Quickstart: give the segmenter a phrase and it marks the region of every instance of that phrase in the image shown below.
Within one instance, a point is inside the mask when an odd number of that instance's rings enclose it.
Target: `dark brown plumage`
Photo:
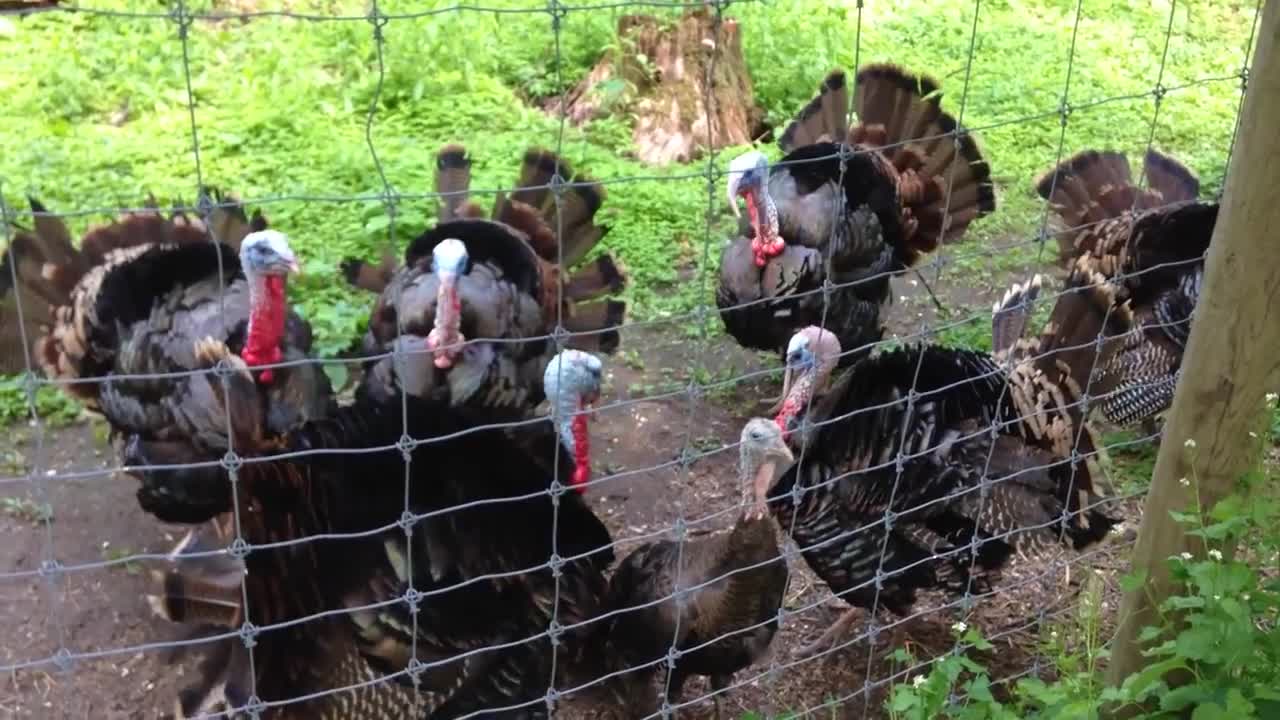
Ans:
[[[461,146],[444,147],[438,158],[437,190],[446,194],[440,223],[413,241],[405,251],[404,266],[393,273],[372,311],[363,351],[374,355],[398,348],[420,351],[432,347],[433,330],[439,332],[443,274],[434,255],[448,240],[460,241],[466,252],[462,267],[455,271],[459,323],[457,330],[465,343],[443,367],[439,355],[412,354],[398,374],[390,358],[367,367],[372,379],[364,388],[387,397],[402,385],[414,394],[460,407],[520,417],[541,401],[539,379],[556,346],[549,336],[559,324],[572,334],[566,345],[580,349],[612,353],[621,341],[617,328],[625,319],[625,302],[600,298],[623,288],[626,278],[611,257],[603,254],[571,274],[562,271],[580,261],[608,231],[593,220],[604,198],[603,186],[574,175],[564,162],[549,152],[532,150],[526,154],[517,191],[497,198],[491,220],[477,219],[482,213],[466,196],[470,162]],[[556,174],[576,183],[563,191],[558,218],[554,194],[543,186]]]
[[[1124,154],[1089,150],[1069,159],[1037,181],[1037,191],[1052,207],[1062,262],[1095,272],[1117,284],[1116,301],[1129,304],[1137,328],[1103,372],[1113,392],[1100,403],[1102,413],[1110,422],[1124,426],[1150,422],[1170,405],[1203,275],[1203,265],[1217,216],[1218,204],[1198,201],[1199,180],[1177,160],[1152,150],[1144,157],[1144,173],[1151,186],[1140,189],[1133,180]]]
[[[1100,503],[1086,462],[1073,462],[1073,448],[1086,456],[1093,448],[1080,403],[1084,386],[1094,393],[1086,357],[1096,353],[1095,337],[1104,332],[1101,363],[1114,354],[1127,327],[1125,314],[1113,310],[1113,294],[1099,276],[1081,272],[1067,284],[1085,309],[1063,307],[1042,338],[1028,343],[1003,366],[986,353],[924,345],[897,349],[857,362],[815,399],[808,415],[802,414],[809,396],[834,364],[829,355],[838,351],[829,334],[803,330],[790,355],[801,374],[777,421],[800,432],[792,442],[802,446],[801,464],[783,477],[770,501],[775,516],[796,541],[810,565],[847,603],[864,608],[884,607],[900,615],[911,609],[917,589],[936,587],[959,593],[971,590],[973,582],[1000,569],[1012,555],[1033,555],[1064,539],[1077,549],[1103,539],[1114,521],[1094,506]],[[849,626],[854,615],[848,614],[805,653],[833,644]]]
[[[340,608],[350,611],[259,634],[254,649],[254,675],[250,678],[242,657],[235,654],[216,673],[232,698],[244,698],[250,679],[258,698],[272,702],[377,679],[365,688],[271,709],[266,718],[309,717],[349,720],[420,717],[452,718],[489,708],[524,706],[509,713],[512,717],[545,717],[543,695],[552,681],[552,654],[558,652],[562,670],[581,652],[586,629],[573,627],[597,615],[605,589],[604,570],[613,560],[609,533],[576,492],[554,501],[545,492],[553,476],[531,456],[560,453],[559,482],[568,486],[573,461],[548,433],[519,443],[500,430],[475,430],[463,417],[437,405],[410,400],[407,419],[398,404],[358,403],[284,435],[270,433],[245,366],[220,343],[209,342],[198,351],[206,368],[220,361],[233,367],[226,394],[216,395],[236,420],[237,445],[250,457],[288,452],[347,449],[343,452],[247,463],[240,469],[238,489],[242,534],[255,549],[246,557],[247,617],[260,627]],[[448,436],[448,440],[418,444],[407,471],[398,449],[360,454],[349,450],[394,444],[404,431],[423,441]],[[206,480],[180,469],[155,471],[155,483],[171,486]],[[317,540],[263,549],[262,544],[299,540],[318,533],[365,533],[339,542]],[[410,536],[394,524],[404,512],[406,472],[409,478],[408,508],[418,516]],[[204,508],[219,513],[231,504],[230,488],[224,481],[200,494],[221,499],[224,506]],[[415,647],[423,668],[417,692],[404,672]],[[544,636],[553,618],[566,627],[554,652]],[[405,602],[387,603],[405,593],[411,584],[421,594],[413,614]],[[545,565],[553,551],[565,560],[555,573]],[[392,529],[369,536],[368,530],[389,525]]]
[[[626,671],[619,684],[632,688],[620,693],[637,718],[657,710],[662,693],[653,693],[652,681],[665,679],[663,660],[672,647],[682,652],[672,669],[665,696],[669,703],[678,704],[683,685],[691,675],[709,675],[713,692],[725,689],[736,672],[761,660],[778,628],[777,616],[788,582],[788,568],[778,548],[774,526],[763,505],[773,483],[794,460],[777,426],[765,419],[754,419],[743,428],[741,448],[740,477],[746,508],[730,531],[707,538],[647,543],[624,558],[610,580],[606,611],[622,611],[605,624],[600,643],[606,659],[602,665],[611,672]],[[717,717],[720,713],[721,696],[714,696]],[[677,601],[677,594],[688,591],[688,597]]]
[[[882,307],[891,300],[888,275],[912,266],[941,243],[959,239],[972,221],[995,210],[995,197],[989,169],[971,134],[951,135],[958,127],[954,118],[941,110],[937,82],[892,65],[876,64],[860,69],[853,101],[859,123],[848,126],[849,97],[844,72],[831,72],[815,97],[786,128],[778,144],[787,155],[772,168],[758,152],[736,159],[730,169],[730,193],[752,195],[748,207],[754,234],[735,239],[723,252],[717,301],[727,330],[742,346],[780,352],[797,329],[819,323],[835,334],[849,352],[845,364],[866,354],[852,351],[882,339]],[[774,217],[782,251],[759,268],[757,241],[775,238]],[[828,279],[839,287],[828,295],[818,291]],[[841,143],[850,154],[842,173]],[[730,309],[753,301],[750,307]]]

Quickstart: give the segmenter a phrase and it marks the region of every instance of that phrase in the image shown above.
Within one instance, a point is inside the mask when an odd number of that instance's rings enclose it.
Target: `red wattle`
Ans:
[[[573,437],[575,466],[571,478],[570,485],[577,490],[580,494],[584,493],[590,477],[590,460],[588,418],[586,414],[577,414],[571,421],[571,432]],[[580,405],[579,410],[584,408]]]
[[[260,279],[262,286],[261,296],[255,299],[250,315],[246,340],[240,356],[248,366],[253,367],[280,362],[284,358],[280,345],[284,332],[286,306],[285,301],[285,277],[280,275],[270,275]],[[260,372],[258,380],[266,385],[273,381],[273,370],[269,368]]]

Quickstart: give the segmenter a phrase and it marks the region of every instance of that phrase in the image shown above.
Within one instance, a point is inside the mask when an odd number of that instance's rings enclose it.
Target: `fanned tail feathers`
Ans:
[[[1018,341],[1022,338],[1032,313],[1032,307],[1039,294],[1042,284],[1041,275],[1037,274],[1024,284],[1014,283],[1005,293],[1002,299],[993,305],[992,316],[992,340],[993,354],[1000,363],[1011,356]]]
[[[989,166],[972,135],[959,126],[955,118],[941,110],[939,84],[929,76],[912,74],[893,64],[866,65],[858,72],[854,103],[859,123],[850,129],[848,141],[855,146],[879,148],[898,173],[898,189],[903,207],[903,218],[907,247],[903,249],[909,262],[942,244],[959,240],[973,221],[995,211],[995,195]]]
[[[1090,396],[1099,396],[1109,390],[1095,383],[1090,384],[1091,373],[1096,378],[1123,345],[1125,335],[1133,329],[1134,319],[1128,303],[1118,302],[1115,289],[1101,274],[1091,270],[1083,263],[1077,263],[1068,278],[1041,336],[1034,361],[1041,371],[1051,377],[1062,375],[1071,380],[1073,393],[1078,396],[1088,387]],[[1097,339],[1103,338],[1100,347]]]

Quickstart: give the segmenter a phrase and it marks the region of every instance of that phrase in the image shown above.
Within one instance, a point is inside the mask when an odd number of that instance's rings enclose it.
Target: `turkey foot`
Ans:
[[[859,608],[850,608],[827,630],[815,641],[796,650],[793,654],[793,659],[808,660],[821,652],[834,649],[845,636],[859,614]]]

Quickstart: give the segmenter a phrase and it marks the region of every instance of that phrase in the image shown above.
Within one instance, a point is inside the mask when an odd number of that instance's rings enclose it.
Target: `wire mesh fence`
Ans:
[[[465,197],[501,199],[521,190],[548,192],[550,231],[563,238],[569,194],[599,184],[616,197],[638,184],[701,181],[706,192],[705,223],[691,250],[698,301],[692,309],[586,330],[572,330],[564,284],[549,280],[541,327],[487,337],[483,321],[464,315],[461,363],[524,352],[545,357],[618,330],[623,353],[597,353],[614,382],[594,405],[548,398],[547,408],[488,414],[413,394],[409,377],[439,354],[439,344],[385,343],[359,357],[322,360],[365,369],[359,383],[378,382],[372,367],[391,373],[391,395],[345,397],[336,417],[281,431],[246,426],[263,407],[235,406],[239,368],[233,356],[171,361],[171,373],[126,372],[97,346],[119,338],[85,337],[108,375],[45,372],[38,364],[50,328],[29,317],[20,237],[48,233],[46,221],[118,212],[118,207],[2,210],[9,255],[6,282],[18,311],[32,444],[23,470],[0,478],[0,487],[23,487],[56,515],[53,485],[84,480],[99,488],[120,471],[162,483],[224,481],[228,499],[208,514],[223,533],[215,544],[169,552],[66,555],[56,550],[53,516],[38,517],[39,561],[0,572],[0,584],[36,583],[42,592],[47,634],[0,664],[12,676],[54,673],[72,688],[85,662],[118,663],[179,648],[229,648],[220,667],[196,669],[191,683],[211,671],[230,704],[254,717],[438,717],[701,713],[730,700],[734,711],[879,717],[888,688],[918,678],[937,659],[973,647],[972,627],[1003,651],[990,664],[995,686],[1050,673],[1057,630],[1085,615],[1105,619],[1125,563],[1143,487],[1117,483],[1095,493],[1102,456],[1159,441],[1157,431],[1094,443],[1089,420],[1121,390],[1093,390],[1107,338],[1009,348],[1004,356],[958,351],[939,360],[917,349],[960,327],[991,324],[993,313],[962,308],[902,319],[907,302],[887,305],[892,337],[822,355],[819,335],[800,362],[789,352],[744,355],[716,317],[773,308],[777,296],[715,306],[717,254],[726,242],[724,186],[733,177],[708,124],[705,156],[682,171],[584,180],[554,167],[546,184],[466,190]],[[406,191],[392,182],[376,132],[387,74],[386,47],[397,23],[502,15],[513,34],[534,23],[550,26],[555,77],[556,157],[572,157],[562,56],[571,21],[595,13],[705,13],[711,29],[700,102],[711,112],[724,26],[747,1],[464,4],[389,9],[374,0],[364,13],[202,9],[180,2],[155,10],[55,5],[46,12],[168,24],[179,42],[197,203],[176,209],[215,246],[216,211],[293,203],[382,205],[388,248],[401,257],[396,224],[412,204],[450,201],[449,193]],[[193,79],[192,24],[228,20],[369,23],[374,81],[363,131],[377,190],[359,195],[271,191],[232,203],[210,193],[201,153],[200,94]],[[984,2],[961,19],[969,52],[946,83],[950,130],[869,148],[848,146],[769,164],[770,173],[834,166],[829,182],[848,188],[858,158],[926,145],[951,146],[1005,127],[1058,120],[1043,140],[1053,168],[1076,153],[1069,135],[1072,118],[1127,102],[1149,102],[1148,154],[1167,98],[1208,86],[1247,85],[1251,31],[1236,74],[1175,79],[1165,73],[1179,3],[1171,3],[1151,88],[1111,97],[1079,97],[1073,90],[1077,38],[1089,8],[1076,2],[1060,100],[1035,112],[968,126],[965,115],[987,98],[979,56]],[[211,634],[89,647],[66,625],[69,580],[99,571],[225,558],[243,564],[231,619]],[[213,378],[184,400],[216,420],[225,451],[138,466],[117,445],[106,457],[58,462],[48,448],[60,431],[47,427],[35,397],[41,387],[102,393],[170,378]],[[1067,287],[1049,278],[1059,230],[1047,199],[1035,232],[940,247],[914,266],[843,279],[835,271],[788,299],[821,298],[819,327],[831,328],[844,318],[828,314],[834,297],[890,277],[929,289],[949,267],[993,267],[995,257],[1025,250],[1046,278],[1035,307],[1054,310],[1098,287],[1123,288],[1202,266],[1203,257],[1112,268],[1105,278]],[[772,506],[762,520],[752,515],[751,478],[734,479],[759,440],[739,431],[786,370],[813,374],[828,364],[834,381],[792,407],[795,425],[780,424],[793,461],[768,480]],[[1185,332],[1191,314],[1156,310],[1130,321],[1126,337]],[[389,315],[396,336],[420,339],[440,327],[441,299],[425,322],[402,305]],[[1128,244],[1134,213],[1175,210],[1186,203],[1140,204],[1150,181],[1144,165],[1119,235]],[[218,308],[232,307],[230,254],[213,253],[210,283]],[[603,446],[584,486],[570,481],[585,431]],[[852,71],[865,66],[863,3],[852,5]],[[1054,359],[1087,356],[1083,387],[1053,376]],[[315,367],[321,360],[303,356],[252,363],[254,371]],[[209,331],[228,344],[249,342],[228,315]],[[1078,549],[1069,542],[1107,517],[1121,522]],[[113,306],[97,297],[86,322],[112,326]],[[840,231],[849,208],[838,202],[818,207]],[[1105,231],[1114,217],[1090,217],[1070,232]],[[420,252],[418,274],[441,278],[447,270]],[[942,216],[952,213],[955,163],[943,187]],[[1132,310],[1118,300],[1104,309],[1099,328]],[[828,269],[844,237],[816,245]],[[571,385],[569,356],[562,354],[553,386]],[[1165,374],[1126,387],[1132,393],[1171,382]],[[977,410],[967,405],[980,385],[995,399]],[[538,268],[566,266],[564,242]],[[497,261],[471,245],[469,269]],[[133,421],[106,412],[109,423],[126,437]],[[1052,508],[1009,521],[1023,502]],[[158,690],[146,696],[150,707],[174,702]],[[710,676],[709,684],[684,686],[689,674]],[[1034,337],[1045,314],[1026,313]],[[884,358],[905,358],[899,378]],[[648,632],[626,634],[628,615]],[[654,378],[649,362],[676,366]],[[201,707],[217,718],[233,709]],[[756,237],[764,231],[751,204]]]

